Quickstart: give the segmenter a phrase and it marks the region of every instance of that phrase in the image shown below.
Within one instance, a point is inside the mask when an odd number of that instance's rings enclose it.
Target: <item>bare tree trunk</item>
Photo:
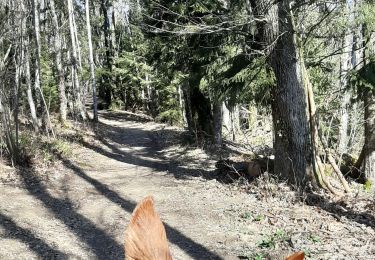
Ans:
[[[47,126],[47,134],[49,137],[49,133],[48,128],[50,129],[53,136],[54,138],[55,136],[50,119],[49,113],[49,109],[46,103],[43,92],[41,87],[40,76],[40,59],[41,51],[40,32],[39,1],[40,0],[33,0],[32,5],[33,4],[34,27],[34,32],[36,48],[35,69],[35,75],[34,82],[35,88],[38,92],[39,91],[46,114],[47,120],[46,124]]]
[[[36,55],[35,62],[34,66],[35,66],[34,82],[34,86],[35,90],[39,92],[40,86],[40,58],[41,47],[40,46],[40,31],[39,4],[39,0],[32,0],[33,15],[34,23],[34,27],[35,47]],[[39,101],[38,104],[39,106]]]
[[[374,185],[375,183],[375,94],[373,89],[366,88],[364,91],[363,96],[364,107],[365,135],[364,145],[362,149],[361,153],[355,165],[359,169],[364,173],[359,176],[360,180],[364,182],[368,180]],[[368,70],[372,70],[374,65],[369,64],[370,56],[374,54],[374,48],[375,40],[372,35],[369,31],[367,24],[363,24],[362,31],[363,39],[365,39],[366,44],[364,49],[362,53],[363,63],[364,65],[362,69],[364,74],[369,74]]]
[[[111,17],[110,17],[112,5],[109,0],[101,0],[101,7],[104,20],[103,26],[104,36],[105,57],[106,56],[105,62],[105,66],[109,72],[112,72],[114,52],[113,51],[113,44],[111,30]],[[104,99],[109,106],[112,101],[112,77],[108,76],[109,75],[104,75],[104,85],[101,92],[101,95]]]
[[[349,69],[347,63],[349,58],[348,55],[342,55],[341,59],[341,64],[340,68],[341,72],[340,87],[341,91],[343,91],[343,95],[341,100],[340,115],[339,135],[338,146],[338,152],[342,154],[346,152],[349,140],[348,141],[349,122],[350,100],[351,96],[352,96],[350,91],[346,89],[347,87],[347,73]]]
[[[116,41],[115,30],[116,22],[114,12],[114,7],[112,2],[110,2],[110,3],[108,6],[108,18],[110,23],[109,25],[110,35],[110,39],[113,53],[113,57],[118,57],[117,45]]]
[[[248,118],[249,122],[248,123],[248,127],[249,129],[253,129],[256,128],[257,124],[258,113],[258,109],[256,105],[254,104],[249,104],[248,107],[249,115],[248,113]]]
[[[225,102],[223,102],[222,109],[223,113],[222,111],[223,116],[222,114],[223,120],[222,118],[223,124],[223,128],[226,130],[225,135],[227,131],[228,135],[229,134],[232,132],[231,125],[230,111]]]
[[[73,12],[72,15],[73,25],[74,39],[76,51],[77,58],[78,70],[81,74],[82,70],[82,60],[80,44],[78,36],[78,32],[76,24],[76,21],[74,13],[74,8],[72,4],[73,9],[72,7]]]
[[[374,91],[368,90],[364,97],[364,101],[365,111],[364,115],[365,119],[365,138],[364,153],[363,164],[362,162],[365,177],[372,182],[373,185],[375,185],[375,98]]]
[[[145,86],[141,86],[141,93],[142,107],[143,113],[146,113],[147,109],[147,102],[146,95]]]
[[[213,120],[214,128],[213,126],[214,135],[214,142],[215,146],[220,147],[222,146],[222,129],[223,117],[222,104],[224,104],[220,101],[215,101],[213,105]]]
[[[8,148],[11,159],[13,165],[17,163],[19,158],[18,157],[18,153],[12,134],[9,123],[10,123],[9,108],[4,107],[3,105],[1,93],[0,94],[0,112],[3,128],[4,129],[6,146]]]
[[[252,0],[252,8],[255,14],[266,18],[267,22],[259,22],[258,29],[261,35],[261,41],[268,45],[263,47],[270,48],[269,63],[275,73],[277,84],[272,91],[273,98],[272,109],[273,120],[275,132],[275,141],[274,145],[275,153],[275,173],[283,176],[299,187],[303,187],[309,178],[313,178],[313,160],[311,148],[308,118],[308,108],[306,91],[302,77],[300,60],[304,57],[300,57],[296,41],[293,20],[293,14],[290,8],[290,1],[280,1],[275,4],[271,1],[265,0],[258,1]]]
[[[190,132],[192,133],[196,130],[195,129],[193,121],[192,105],[191,102],[191,94],[190,85],[188,79],[185,79],[183,83],[182,89],[184,100],[185,108],[184,106],[185,111],[187,127]]]
[[[35,132],[39,132],[39,122],[37,117],[36,108],[32,91],[32,86],[30,68],[30,45],[29,34],[25,33],[24,39],[23,50],[23,68],[27,87],[26,92],[27,100],[29,105],[32,122],[33,127]],[[20,22],[24,32],[25,30],[26,33],[26,21],[28,19],[24,19]],[[21,12],[26,12],[26,9],[23,1],[21,1]]]
[[[86,120],[86,115],[85,108],[84,108],[81,96],[81,89],[79,81],[78,72],[78,66],[76,38],[76,34],[74,24],[74,10],[72,0],[68,0],[69,25],[70,30],[71,42],[71,53],[72,79],[72,83],[74,84],[74,88],[76,97],[76,104],[78,111],[81,116],[82,120]]]
[[[15,145],[18,153],[19,135],[19,96],[21,84],[20,77],[21,79],[21,69],[23,58],[22,52],[23,46],[23,32],[21,32],[21,46],[19,47],[20,51],[17,56],[18,56],[18,58],[14,57],[15,72],[14,83],[14,112],[13,110],[15,129]],[[21,25],[21,29],[22,31],[22,27]]]
[[[52,14],[52,21],[55,28],[54,44],[55,58],[55,62],[58,75],[58,84],[60,107],[59,105],[60,115],[60,121],[63,125],[65,123],[67,116],[67,100],[65,92],[65,80],[63,67],[62,62],[62,55],[61,51],[62,49],[62,45],[60,31],[60,27],[59,25],[55,7],[55,0],[50,0],[50,6]]]
[[[96,94],[96,86],[95,71],[95,67],[93,55],[93,50],[91,33],[90,14],[89,4],[89,0],[86,0],[86,6],[85,4],[86,12],[87,33],[88,35],[89,55],[90,69],[90,73],[92,86],[93,102],[93,114],[94,114],[93,118],[94,122],[97,122],[98,120],[97,99]]]
[[[338,150],[341,154],[347,152],[347,147],[349,142],[349,138],[348,134],[349,130],[349,121],[350,101],[352,94],[348,87],[348,72],[355,66],[353,58],[353,43],[354,35],[351,30],[347,30],[342,40],[342,53],[340,56],[340,79],[339,81],[340,85],[340,89],[343,94],[341,102],[340,114],[341,114],[339,130]],[[345,9],[349,14],[349,18],[352,22],[354,19],[353,1],[346,1],[345,5]]]
[[[230,121],[232,132],[232,140],[235,141],[240,129],[239,107],[237,104],[230,109]]]
[[[224,102],[223,107],[223,124],[231,136],[232,141],[235,141],[236,139],[236,134],[239,129],[239,111],[238,107],[227,107],[227,106]]]
[[[39,128],[39,123],[36,112],[36,108],[32,92],[32,86],[30,68],[30,57],[29,48],[30,48],[29,44],[25,43],[25,64],[24,62],[26,79],[27,89],[27,98],[30,110],[30,112],[34,129],[35,132],[38,132]]]
[[[14,165],[14,164],[19,162],[17,146],[15,143],[10,124],[11,122],[10,113],[10,109],[4,105],[3,104],[3,87],[1,83],[0,85],[1,89],[0,94],[0,117],[1,123],[5,137],[5,143],[11,157],[12,164]],[[10,45],[6,53],[2,58],[4,59],[0,59],[0,72],[3,72],[6,60],[7,60],[10,53],[12,49],[12,45]]]

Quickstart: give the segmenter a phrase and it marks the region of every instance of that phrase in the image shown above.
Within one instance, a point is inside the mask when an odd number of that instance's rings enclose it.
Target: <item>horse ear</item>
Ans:
[[[287,260],[304,260],[304,252],[302,251],[295,253],[291,255],[284,259]]]
[[[154,203],[152,197],[148,196],[139,203],[133,212],[131,220],[125,232],[125,253],[126,259],[163,260],[172,260],[171,255],[169,250],[168,243],[164,226],[154,208]]]

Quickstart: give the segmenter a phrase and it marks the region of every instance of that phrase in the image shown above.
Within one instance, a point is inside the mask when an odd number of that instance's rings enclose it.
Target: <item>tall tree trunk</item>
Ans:
[[[349,142],[349,138],[348,134],[349,130],[349,122],[350,100],[352,96],[351,92],[348,88],[348,72],[355,66],[353,56],[353,45],[354,35],[351,30],[347,30],[344,35],[342,41],[342,53],[340,56],[340,77],[339,81],[340,85],[340,89],[343,94],[341,102],[340,113],[339,137],[338,144],[338,151],[341,153],[347,152],[347,147]],[[352,23],[354,19],[353,1],[346,1],[344,10],[349,12],[349,19]]]
[[[340,89],[343,93],[341,100],[340,113],[339,137],[338,142],[338,152],[342,154],[346,152],[349,140],[348,132],[349,130],[349,116],[350,106],[351,92],[347,89],[347,74],[349,69],[348,65],[349,59],[349,55],[344,53],[341,57],[340,76]]]
[[[375,187],[375,93],[374,89],[370,89],[366,88],[364,95],[364,105],[365,109],[364,113],[365,125],[365,134],[364,155],[363,163],[362,164],[365,178],[371,181]],[[370,33],[367,25],[363,25],[363,38],[367,40],[367,45],[363,52],[364,66],[368,67],[368,69],[375,66],[374,64],[369,64],[371,54],[374,55],[374,47],[375,41],[371,33]],[[375,63],[375,61],[373,60],[370,62]]]
[[[12,164],[15,165],[14,164],[19,162],[17,146],[15,143],[14,137],[12,131],[10,124],[11,124],[10,110],[8,106],[5,105],[7,104],[3,104],[3,92],[4,84],[0,84],[1,85],[0,98],[0,120],[2,127],[3,132],[5,136],[5,143],[11,157]],[[10,45],[6,53],[2,59],[0,59],[0,72],[3,72],[4,67],[10,53],[12,49],[12,45]]]
[[[86,14],[87,31],[88,37],[89,52],[90,72],[92,86],[93,102],[93,114],[94,114],[93,118],[94,122],[98,122],[97,100],[96,93],[96,86],[95,71],[95,67],[93,55],[92,39],[91,34],[90,13],[89,4],[89,0],[86,0],[86,6],[85,4]]]
[[[235,141],[238,134],[240,130],[240,110],[238,105],[236,105],[232,107],[230,111],[230,117],[232,133],[232,140]]]
[[[182,88],[181,85],[178,85],[177,87],[177,91],[179,103],[179,108],[181,113],[183,126],[187,126],[187,121],[184,101]]]
[[[26,37],[25,44],[25,64],[24,62],[25,69],[24,67],[25,72],[27,89],[27,98],[30,110],[30,112],[34,129],[35,132],[38,132],[39,128],[39,122],[37,117],[36,108],[33,96],[32,87],[31,77],[30,68],[30,54],[29,49],[30,47],[28,43],[29,42],[27,38]]]
[[[75,94],[76,98],[76,104],[78,111],[81,116],[82,120],[86,120],[86,114],[85,110],[81,96],[81,89],[79,81],[78,70],[77,48],[75,27],[74,24],[74,10],[72,0],[68,0],[69,26],[70,30],[71,42],[71,55],[72,77],[72,82],[74,85]]]
[[[273,70],[276,77],[276,85],[272,91],[272,111],[275,134],[275,141],[274,145],[275,153],[275,173],[283,176],[299,187],[303,187],[308,180],[308,177],[312,179],[313,161],[310,139],[310,134],[308,120],[308,108],[306,90],[304,86],[303,77],[301,70],[300,56],[294,33],[293,16],[292,12],[290,8],[291,1],[280,1],[275,4],[273,2],[266,0],[257,1],[253,0],[252,5],[253,10],[256,15],[264,16],[268,22],[259,22],[258,29],[262,40],[270,50],[268,61]]]
[[[26,92],[27,99],[29,106],[32,122],[33,127],[35,132],[39,132],[39,123],[36,110],[36,106],[34,100],[32,88],[31,74],[30,69],[30,47],[31,49],[30,43],[29,34],[26,33],[25,36],[24,42],[23,49],[24,68],[23,68],[27,87]],[[24,31],[26,32],[26,28],[27,24],[26,26],[27,19],[23,19],[25,20],[22,20],[22,26]],[[26,9],[23,1],[21,1],[21,8],[22,12],[26,12]]]
[[[62,45],[60,32],[60,28],[56,12],[55,4],[55,0],[50,0],[50,7],[51,9],[53,26],[55,27],[54,45],[55,57],[55,63],[57,72],[59,97],[59,103],[60,101],[59,110],[60,113],[59,118],[61,123],[64,124],[66,120],[67,116],[67,100],[65,90],[65,79],[63,67],[62,62]]]
[[[15,143],[17,152],[18,152],[19,136],[19,101],[21,85],[21,70],[23,59],[23,31],[22,31],[20,36],[21,36],[20,50],[17,56],[19,57],[14,57],[15,72],[14,81],[14,107],[13,111],[15,128]],[[23,16],[21,19],[24,20]],[[22,27],[21,25],[21,30],[23,30]]]
[[[366,179],[370,180],[375,187],[375,98],[374,91],[367,90],[364,96],[364,101],[365,111],[364,115],[365,119],[365,140],[364,151],[363,168]]]
[[[223,113],[223,106],[222,108],[223,102],[216,100],[213,105],[213,120],[214,142],[215,146],[220,147],[222,146],[222,133]]]
[[[361,152],[359,157],[355,165],[356,168],[362,170],[359,172],[364,173],[359,175],[359,179],[363,182],[370,180],[375,187],[375,94],[373,89],[366,88],[364,91],[363,96],[364,107],[365,135],[364,145]],[[365,45],[362,53],[362,57],[364,66],[361,70],[364,70],[362,74],[368,74],[373,73],[374,64],[369,64],[371,54],[374,55],[374,46],[375,42],[374,38],[372,38],[370,33],[366,24],[362,24],[362,34],[365,41]],[[369,69],[371,72],[366,73]],[[374,60],[370,61],[374,63]]]
[[[0,108],[1,122],[3,126],[3,130],[5,135],[5,143],[11,157],[11,160],[13,165],[18,163],[19,162],[18,153],[14,139],[12,133],[10,126],[10,122],[9,109],[8,107],[4,107],[2,100],[2,98],[1,93],[0,94]]]
[[[101,7],[104,20],[103,26],[104,36],[104,43],[106,59],[105,60],[105,66],[109,72],[110,73],[112,72],[113,58],[113,49],[110,28],[111,30],[111,19],[110,14],[111,4],[109,0],[101,0]],[[104,75],[104,85],[100,94],[108,105],[110,105],[112,100],[112,89],[111,91],[112,80],[110,76],[106,75]]]
[[[79,74],[80,73],[82,72],[82,60],[80,44],[78,36],[78,32],[76,24],[76,21],[74,13],[74,5],[72,5],[73,9],[72,17],[73,25],[74,39],[76,51],[76,55],[78,67]]]
[[[232,127],[231,122],[230,111],[226,103],[224,102],[223,101],[222,110],[223,110],[222,114],[223,120],[222,118],[223,124],[223,128],[226,129],[227,133],[230,134],[232,132],[231,125]]]
[[[236,139],[236,135],[238,132],[240,126],[239,125],[239,110],[238,106],[228,107],[224,102],[223,107],[223,124],[226,129],[231,136],[232,141],[235,141]]]
[[[41,86],[40,79],[40,55],[41,51],[40,40],[40,27],[39,6],[39,0],[32,0],[33,15],[34,23],[34,29],[35,47],[36,57],[34,67],[35,65],[34,80],[34,84],[35,90],[39,92],[40,86]],[[39,101],[38,104],[39,106]]]
[[[46,126],[48,137],[49,135],[48,127],[51,131],[54,138],[55,136],[50,119],[49,110],[49,109],[45,100],[42,88],[41,89],[40,72],[40,61],[41,51],[40,30],[40,25],[39,4],[39,0],[33,0],[32,3],[33,7],[34,29],[35,44],[36,49],[35,68],[35,76],[34,81],[35,89],[40,92],[39,93],[46,113]]]
[[[184,108],[186,119],[187,129],[188,127],[189,132],[193,133],[195,129],[193,122],[193,118],[191,100],[191,93],[189,81],[188,79],[185,79],[182,84],[182,89],[184,102]]]

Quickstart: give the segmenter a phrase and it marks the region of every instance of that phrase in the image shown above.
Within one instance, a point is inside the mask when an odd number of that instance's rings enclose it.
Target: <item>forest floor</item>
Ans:
[[[137,202],[149,194],[153,196],[159,213],[166,226],[167,234],[174,259],[281,259],[289,253],[304,249],[308,259],[375,259],[375,209],[373,196],[359,189],[346,198],[332,199],[322,194],[307,195],[303,197],[292,191],[284,184],[278,184],[265,175],[250,184],[242,185],[237,183],[223,184],[215,171],[215,157],[191,146],[183,145],[181,141],[182,130],[155,123],[129,113],[117,112],[101,112],[99,125],[93,130],[67,130],[60,136],[69,144],[67,149],[51,149],[53,163],[48,166],[36,166],[17,170],[0,163],[1,190],[0,195],[0,259],[124,259],[123,243],[125,227]]]

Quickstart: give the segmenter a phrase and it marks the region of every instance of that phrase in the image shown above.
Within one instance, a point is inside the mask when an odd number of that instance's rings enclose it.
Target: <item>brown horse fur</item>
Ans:
[[[164,226],[154,208],[154,202],[152,197],[148,196],[139,203],[133,212],[132,218],[129,225],[126,230],[125,235],[125,259],[132,260],[172,260]],[[304,260],[304,252],[301,251],[293,254],[285,258],[285,260]]]
[[[295,253],[287,257],[285,260],[304,260],[304,252],[302,251]]]
[[[165,229],[157,213],[154,208],[154,203],[152,197],[148,196],[139,203],[133,212],[132,218],[125,234],[125,259],[134,260],[170,260],[172,259],[168,245]]]

